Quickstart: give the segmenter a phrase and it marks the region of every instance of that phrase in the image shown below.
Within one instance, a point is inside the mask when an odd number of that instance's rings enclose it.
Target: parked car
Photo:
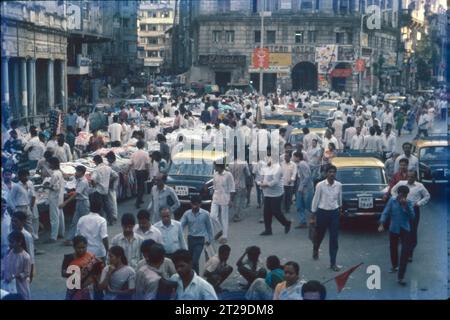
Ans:
[[[377,222],[384,208],[385,204],[383,196],[387,189],[387,181],[384,168],[384,163],[379,159],[372,157],[341,157],[339,156],[332,159],[331,163],[337,167],[336,180],[342,183],[342,198],[344,215],[344,219],[350,219],[360,217],[365,217]]]
[[[449,171],[450,142],[447,136],[431,136],[415,141],[413,151],[419,160],[419,180],[426,185],[431,186],[448,185],[450,176]]]
[[[177,153],[173,158],[168,174],[167,185],[174,189],[182,205],[188,205],[190,202],[190,197],[196,195],[202,197],[202,205],[207,206],[211,205],[213,190],[213,186],[214,162],[220,160],[225,161],[226,153],[217,151],[192,150],[188,150]]]

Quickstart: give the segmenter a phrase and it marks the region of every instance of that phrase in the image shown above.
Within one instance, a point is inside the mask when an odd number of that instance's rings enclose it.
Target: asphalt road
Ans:
[[[375,225],[362,222],[355,223],[340,230],[339,241],[338,264],[343,266],[342,272],[361,262],[365,263],[351,275],[343,291],[338,294],[333,280],[326,284],[328,299],[366,299],[370,300],[387,299],[446,299],[448,295],[449,253],[448,222],[448,199],[442,196],[433,194],[430,202],[422,211],[419,229],[419,242],[415,252],[414,262],[408,265],[406,276],[407,287],[400,287],[396,281],[396,275],[387,273],[390,267],[388,232],[378,233]],[[312,259],[312,246],[307,229],[292,229],[288,235],[284,234],[284,228],[274,219],[273,224],[273,235],[266,237],[258,236],[263,230],[263,224],[258,223],[263,210],[256,208],[255,194],[253,193],[251,206],[244,210],[244,220],[238,223],[230,222],[229,239],[228,243],[232,249],[229,261],[235,270],[222,287],[233,292],[237,291],[242,280],[236,271],[235,263],[247,246],[258,245],[262,251],[261,258],[264,262],[269,255],[277,255],[282,263],[292,260],[300,264],[302,281],[318,280],[323,282],[334,277],[338,274],[329,269],[328,244],[328,236],[324,238],[318,262]],[[62,243],[50,244],[36,244],[37,248],[46,252],[36,257],[36,275],[31,287],[32,299],[65,299],[65,280],[61,278],[60,271],[63,255],[71,252],[71,247],[64,247]],[[365,269],[374,264],[380,268],[381,289],[368,289],[367,284],[368,275]],[[133,199],[119,204],[119,214],[129,212],[136,213]],[[117,224],[108,230],[110,239],[121,231]],[[287,217],[294,222],[293,227],[298,221],[293,207]],[[48,231],[40,235],[42,241],[48,238]],[[226,294],[223,298],[237,298],[235,294]],[[411,136],[401,137],[400,141],[411,140]],[[202,256],[201,265],[205,261]]]

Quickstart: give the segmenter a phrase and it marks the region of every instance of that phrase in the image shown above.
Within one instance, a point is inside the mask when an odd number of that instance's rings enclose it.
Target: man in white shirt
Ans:
[[[323,145],[324,151],[327,151],[330,143],[333,143],[336,147],[336,149],[340,149],[340,145],[338,141],[335,136],[332,135],[332,133],[331,129],[327,129],[325,133],[325,137],[323,139]]]
[[[417,171],[408,171],[408,179],[405,181],[400,181],[392,188],[391,193],[392,197],[397,197],[398,193],[397,191],[400,186],[406,186],[409,188],[409,192],[407,196],[407,200],[411,201],[414,207],[415,215],[411,225],[411,254],[409,258],[409,262],[412,262],[413,251],[417,245],[418,238],[417,236],[420,217],[420,208],[426,205],[430,199],[430,194],[423,184],[417,181]]]
[[[150,159],[149,155],[147,151],[143,150],[144,146],[144,142],[140,140],[136,145],[138,149],[137,151],[133,153],[130,159],[130,169],[134,170],[137,182],[137,194],[135,206],[136,208],[140,208],[140,206],[143,202],[143,198],[145,189],[145,182],[149,176],[150,163]]]
[[[173,275],[170,280],[176,281],[178,284],[176,292],[176,300],[219,300],[212,285],[196,274],[196,273],[193,269],[191,254],[186,250],[179,250],[174,253],[173,259],[178,274]]]
[[[363,150],[365,143],[365,138],[361,131],[362,130],[361,126],[357,127],[356,128],[356,133],[352,138],[350,148],[352,150]]]
[[[112,239],[111,244],[113,246],[119,246],[124,249],[125,255],[128,261],[128,265],[135,269],[137,265],[141,258],[141,250],[140,252],[141,245],[144,240],[141,236],[137,235],[133,230],[136,224],[134,215],[130,213],[125,213],[121,219],[121,223],[123,232],[119,233]]]
[[[314,242],[313,257],[317,261],[319,254],[319,248],[328,228],[329,231],[330,245],[329,249],[330,253],[330,268],[334,271],[340,271],[340,267],[336,263],[336,259],[338,248],[339,218],[342,213],[342,184],[335,180],[337,168],[331,164],[326,171],[326,180],[319,182],[316,187],[315,193],[313,198],[311,211],[313,214],[313,218],[310,223],[317,223],[316,232],[316,238]]]
[[[102,211],[103,209],[103,216],[107,218],[109,223],[112,224],[114,221],[113,213],[108,210],[109,206],[108,199],[108,194],[110,186],[110,181],[112,172],[112,168],[104,163],[103,159],[100,155],[96,155],[93,159],[95,164],[96,164],[96,168],[92,175],[91,183],[95,190],[100,196],[103,202]]]
[[[76,235],[80,235],[86,238],[88,243],[87,251],[91,253],[96,257],[105,261],[108,249],[109,249],[107,227],[106,219],[100,216],[100,213],[102,209],[102,200],[98,194],[93,194],[90,198],[90,213],[80,218],[77,225]]]
[[[334,129],[335,130],[334,135],[339,143],[340,144],[341,144],[343,133],[343,129],[344,123],[341,116],[338,116],[334,121],[332,126]],[[335,146],[339,149],[343,149],[342,148],[337,145]]]
[[[235,192],[235,182],[232,173],[228,171],[225,171],[225,165],[223,164],[216,163],[215,168],[216,172],[214,173],[213,184],[213,189],[214,191],[212,199],[211,210],[211,219],[217,223],[213,223],[213,226],[218,223],[219,209],[221,212],[221,221],[222,233],[223,231],[221,242],[224,243],[227,241],[228,235],[229,213],[229,209],[233,203]],[[214,235],[217,235],[219,231],[214,229]]]
[[[417,139],[423,134],[426,138],[428,135],[428,131],[430,120],[429,116],[426,109],[422,109],[421,114],[419,118],[418,125],[418,131],[416,136],[415,139]]]
[[[382,152],[382,143],[381,139],[378,139],[380,138],[374,134],[376,134],[376,130],[374,127],[370,127],[369,131],[370,135],[364,137],[364,145],[363,149],[364,151],[375,152]]]
[[[321,140],[316,133],[314,133],[310,132],[309,128],[305,127],[301,129],[304,135],[303,140],[303,147],[306,153],[307,151],[307,154],[309,150],[312,149],[312,140],[315,139],[320,145]]]
[[[144,240],[151,239],[158,243],[163,243],[162,235],[159,229],[152,225],[150,218],[150,212],[147,210],[140,210],[137,215],[138,224],[135,225],[133,230],[136,235],[140,236]]]
[[[344,137],[343,142],[345,147],[350,149],[353,137],[356,135],[357,130],[353,124],[353,122],[350,122],[350,126],[344,130]]]
[[[163,245],[166,252],[166,256],[172,257],[173,253],[180,249],[183,249],[187,250],[187,246],[181,226],[181,222],[172,219],[170,209],[168,208],[161,208],[160,213],[161,221],[157,222],[154,226],[161,232],[162,240],[161,244]]]
[[[290,210],[292,202],[292,198],[294,190],[294,185],[297,175],[297,165],[291,161],[291,153],[286,152],[284,156],[284,160],[281,164],[282,175],[284,191],[284,207],[287,214]]]
[[[399,161],[404,158],[408,159],[408,170],[413,170],[417,172],[418,175],[419,173],[419,161],[417,157],[412,154],[412,145],[410,142],[407,142],[403,143],[402,148],[404,153],[400,155],[400,156],[396,158],[394,166],[394,174],[398,172],[399,170]]]
[[[322,149],[319,145],[317,139],[313,139],[311,149],[307,152],[307,156],[305,160],[306,160],[309,166],[310,166],[312,179],[313,181],[317,179],[319,174],[319,170],[321,165],[322,155]]]
[[[45,145],[38,136],[38,134],[37,130],[35,126],[31,126],[30,129],[30,133],[31,139],[26,143],[24,147],[24,151],[28,151],[29,168],[31,169],[35,169],[37,165],[37,162],[42,158],[45,151]]]
[[[108,132],[110,136],[110,140],[113,146],[117,144],[118,143],[116,142],[121,143],[122,139],[121,140],[123,129],[122,125],[118,122],[119,120],[117,115],[116,114],[113,118],[113,122],[108,128]]]
[[[386,154],[386,158],[390,158],[393,152],[395,152],[396,148],[397,137],[392,133],[391,129],[392,129],[391,125],[387,124],[389,125],[386,125],[385,131],[381,136],[381,137],[383,144],[383,150]]]

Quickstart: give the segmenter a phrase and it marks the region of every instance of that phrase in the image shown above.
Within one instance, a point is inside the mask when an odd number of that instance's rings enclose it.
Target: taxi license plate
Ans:
[[[184,186],[175,186],[175,193],[179,196],[188,196],[189,192],[188,187]]]
[[[374,208],[373,207],[373,197],[360,197],[359,200],[359,208],[364,209]]]

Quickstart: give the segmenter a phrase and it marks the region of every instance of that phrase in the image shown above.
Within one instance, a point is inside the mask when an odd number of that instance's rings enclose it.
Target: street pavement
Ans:
[[[448,199],[441,194],[432,194],[431,200],[422,211],[419,229],[419,241],[415,251],[413,263],[409,263],[406,275],[407,287],[399,286],[396,281],[396,274],[387,273],[390,267],[388,232],[378,233],[374,223],[357,222],[341,228],[339,236],[339,249],[337,259],[338,264],[342,266],[342,272],[361,262],[365,263],[351,275],[343,291],[338,294],[334,280],[326,283],[327,299],[347,300],[412,299],[445,299],[449,296],[448,287],[449,264]],[[256,209],[256,197],[253,189],[251,207],[244,209],[244,220],[236,223],[230,221],[228,245],[232,248],[229,262],[235,270],[222,286],[231,292],[223,294],[222,299],[241,298],[236,292],[240,289],[239,283],[244,281],[237,272],[235,264],[237,260],[248,246],[257,245],[262,249],[261,259],[264,263],[268,255],[277,255],[283,263],[292,260],[300,263],[301,281],[316,280],[324,282],[340,274],[329,270],[328,234],[323,241],[318,262],[312,259],[312,244],[308,237],[308,229],[298,229],[292,228],[289,234],[284,234],[284,228],[274,219],[273,224],[273,235],[264,237],[258,234],[264,230],[263,224],[258,222],[262,215],[262,209]],[[32,299],[65,299],[65,280],[61,276],[61,265],[64,254],[73,252],[71,247],[64,247],[61,242],[54,244],[37,244],[37,248],[46,252],[36,256],[36,275],[31,286]],[[379,266],[381,273],[380,281],[381,289],[368,289],[367,282],[370,275],[366,273],[366,269],[373,265]],[[134,208],[134,199],[119,203],[119,214],[138,211]],[[286,217],[293,221],[293,227],[299,224],[294,205]],[[109,239],[121,232],[120,224],[108,228]],[[411,141],[412,135],[400,137],[398,142],[399,152],[403,141]],[[438,123],[434,131],[445,132],[445,123]],[[46,240],[48,236],[48,230],[41,235],[41,240]],[[201,271],[205,260],[202,255],[201,260]],[[149,201],[149,194],[144,200]],[[213,244],[218,249],[219,243]]]

